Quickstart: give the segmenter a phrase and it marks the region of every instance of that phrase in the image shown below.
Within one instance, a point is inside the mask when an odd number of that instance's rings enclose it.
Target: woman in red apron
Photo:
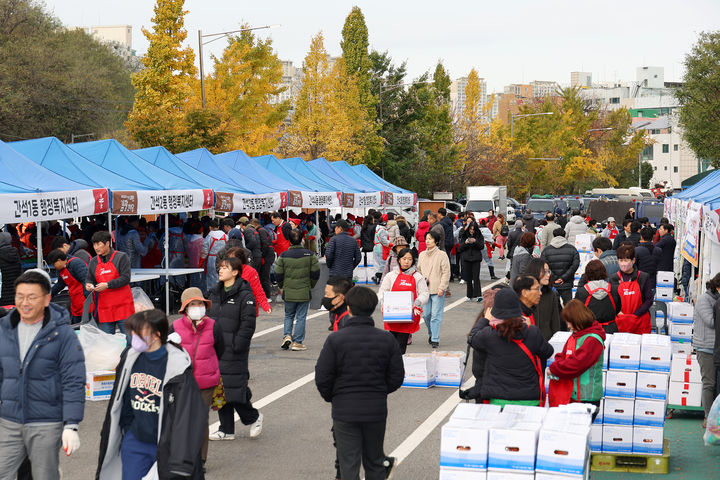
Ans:
[[[408,339],[411,334],[419,330],[419,324],[423,308],[429,298],[429,292],[426,280],[415,268],[415,258],[409,248],[405,248],[398,253],[398,261],[399,267],[386,274],[378,292],[379,302],[382,304],[385,293],[392,291],[394,292],[407,291],[411,292],[413,305],[412,314],[412,321],[406,322],[384,322],[385,329],[391,332],[397,341],[403,355],[406,351]]]
[[[91,261],[89,268],[87,290],[96,293],[96,311],[100,329],[107,333],[114,334],[116,325],[125,334],[124,320],[135,313],[134,302],[129,284],[130,276],[130,262],[125,254],[111,249],[110,244],[110,232],[103,231],[95,233],[92,238],[94,248],[97,254]],[[111,287],[110,281],[123,278],[128,280],[124,285],[118,285],[115,281]],[[103,258],[108,258],[104,263]],[[119,271],[117,265],[121,265]]]
[[[611,278],[612,283],[617,289],[621,301],[620,312],[616,318],[618,331],[638,334],[651,333],[651,323],[649,313],[649,309],[653,302],[653,296],[648,274],[635,269],[635,247],[631,245],[621,245],[617,250],[618,263],[620,270],[615,277]]]
[[[48,254],[47,262],[54,267],[58,274],[59,278],[51,292],[53,296],[61,292],[67,286],[71,303],[70,307],[71,319],[72,324],[80,323],[86,296],[85,288],[83,283],[87,275],[87,265],[80,259],[76,257],[66,255],[61,249],[55,249]],[[93,306],[89,308],[92,310]]]

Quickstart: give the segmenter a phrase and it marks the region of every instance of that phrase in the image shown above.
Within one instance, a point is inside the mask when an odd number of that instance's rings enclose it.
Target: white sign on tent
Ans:
[[[213,191],[209,189],[194,189],[192,190],[163,190],[113,191],[112,214],[119,215],[158,214],[197,211],[212,208],[214,201]]]
[[[102,189],[70,191],[6,194],[0,194],[0,223],[13,223],[30,222],[70,218],[103,213],[108,210],[108,189]]]
[[[281,210],[287,207],[287,192],[270,193],[257,195],[220,192],[216,192],[216,197],[215,210],[219,211],[230,212],[258,213]]]
[[[699,250],[700,246],[699,241],[701,214],[701,204],[692,202],[686,212],[685,223],[685,231],[683,237],[681,250],[683,257],[696,267],[699,265]]]

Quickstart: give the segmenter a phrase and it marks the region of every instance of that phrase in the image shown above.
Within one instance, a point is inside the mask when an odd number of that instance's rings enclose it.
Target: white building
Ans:
[[[673,114],[637,122],[634,128],[646,131],[653,143],[645,148],[641,155],[641,159],[650,163],[653,168],[653,175],[650,186],[667,181],[671,183],[673,188],[679,188],[683,180],[698,173],[700,168],[698,160],[694,153],[682,138],[682,131],[678,125],[677,116]]]
[[[132,25],[116,25],[114,26],[105,26],[75,27],[78,29],[84,30],[87,34],[93,36],[99,41],[112,43],[116,42],[125,46],[129,49],[132,49]]]
[[[501,98],[503,94],[499,93],[493,93],[487,95],[486,100],[486,108],[488,112],[489,119],[493,120],[497,118],[499,111],[499,106]]]
[[[294,103],[294,100],[299,93],[302,85],[303,73],[302,68],[298,68],[294,66],[292,61],[282,61],[283,74],[280,85],[286,89],[278,95],[271,96],[270,104],[278,104],[288,100]]]
[[[549,96],[556,95],[558,88],[557,82],[551,81],[534,81],[530,84],[532,87],[532,96],[536,98],[543,98]]]
[[[578,87],[587,88],[592,86],[592,76],[591,72],[579,72],[571,72],[571,87]]]
[[[455,115],[460,116],[464,110],[466,98],[466,89],[468,81],[468,77],[461,77],[452,82],[450,89],[451,104]],[[487,86],[485,78],[479,78],[480,90],[480,103],[479,108],[481,112],[485,106],[487,95]]]
[[[637,67],[636,80],[641,86],[649,88],[664,88],[664,67],[654,67],[647,66],[643,67]]]

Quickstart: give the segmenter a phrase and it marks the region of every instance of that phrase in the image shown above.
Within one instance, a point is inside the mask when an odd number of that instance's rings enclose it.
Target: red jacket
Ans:
[[[270,312],[271,308],[267,300],[267,298],[261,284],[257,271],[249,265],[243,265],[242,269],[241,278],[247,281],[250,285],[256,301],[256,317],[259,312],[258,306],[262,307],[265,312]]]
[[[196,329],[192,326],[192,321],[185,315],[173,322],[172,329],[180,335],[182,347],[187,351],[192,360],[193,374],[200,389],[213,388],[218,385],[220,378],[219,363],[218,358],[218,344],[222,344],[222,333],[215,326],[215,320],[206,316]],[[222,346],[219,350],[222,351]]]
[[[418,253],[425,251],[426,247],[425,238],[430,228],[429,222],[425,221],[418,222],[418,225],[416,234],[416,238],[419,242],[418,249]]]
[[[284,252],[289,249],[290,243],[285,234],[292,228],[288,222],[284,222],[277,226],[275,230],[275,239],[273,242],[273,247],[278,257]]]
[[[604,348],[594,337],[589,337],[584,341],[579,349],[570,356],[565,355],[564,350],[556,354],[554,361],[549,368],[552,374],[562,379],[571,379],[579,376],[597,362],[599,357],[603,354]],[[596,320],[591,326],[583,330],[573,333],[572,337],[578,339],[583,336],[592,333],[599,335],[605,341],[605,331]]]

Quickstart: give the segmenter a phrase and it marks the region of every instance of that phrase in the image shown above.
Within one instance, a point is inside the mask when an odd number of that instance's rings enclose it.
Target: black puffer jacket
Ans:
[[[243,235],[246,249],[250,250],[251,256],[251,264],[257,269],[261,265],[262,251],[260,239],[258,231],[251,225],[244,226]]]
[[[398,227],[401,234],[406,240],[409,246],[412,242],[412,241],[414,234],[413,229],[409,227],[408,223],[401,221],[398,222]]]
[[[565,323],[561,321],[560,312],[560,302],[558,297],[549,285],[541,287],[541,298],[539,303],[535,308],[535,319],[536,325],[541,331],[545,339],[549,340],[556,331],[566,330]]]
[[[84,261],[87,267],[89,264],[92,257],[90,251],[88,243],[83,239],[77,239],[72,242],[68,251],[68,255],[74,256]]]
[[[661,252],[657,267],[657,271],[673,271],[674,258],[674,254],[676,246],[676,240],[669,232],[661,237],[655,246],[661,250]]]
[[[484,239],[478,228],[477,224],[473,223],[474,227],[474,234],[470,235],[470,227],[462,229],[460,236],[459,250],[462,255],[462,261],[473,262],[482,261],[482,252],[485,244]],[[475,242],[470,243],[466,243],[467,239],[475,238]]]
[[[475,384],[465,392],[465,398],[469,399],[474,399],[478,404],[482,399],[482,387],[486,358],[486,352],[473,349],[472,356],[472,362],[471,367],[473,375],[475,379]],[[475,334],[489,325],[489,321],[486,318],[482,317],[477,319],[475,324],[471,330],[467,340],[470,345]]]
[[[376,225],[374,224],[364,224],[361,228],[361,237],[360,235],[361,242],[361,246],[362,252],[372,252],[374,248],[374,240]]]
[[[481,390],[482,399],[525,400],[540,400],[540,380],[538,374],[531,361],[521,348],[513,341],[508,341],[501,337],[495,328],[488,326],[479,331],[472,337],[471,344],[475,351],[486,353],[485,366]],[[540,330],[534,326],[523,326],[522,331],[517,334],[515,339],[522,340],[529,350],[544,364],[553,353],[553,347],[544,339]]]
[[[635,250],[636,258],[636,265],[639,270],[648,273],[652,288],[655,288],[656,284],[656,278],[657,268],[661,255],[661,249],[658,248],[651,242],[641,242]]]
[[[0,232],[0,272],[2,275],[2,287],[0,297],[0,305],[13,305],[15,289],[14,284],[15,280],[21,275],[22,271],[21,262],[17,249],[12,246],[12,238],[10,234],[5,232]]]
[[[523,231],[522,227],[516,227],[509,231],[508,240],[506,246],[507,254],[506,256],[510,261],[513,257],[513,252],[524,232]]]
[[[213,304],[206,314],[214,319],[222,331],[225,348],[223,353],[219,360],[219,366],[226,398],[230,402],[244,403],[246,399],[246,389],[249,376],[248,361],[251,340],[256,328],[256,311],[255,300],[249,282],[238,278],[229,291],[225,291],[223,283],[219,283],[209,292],[209,298]]]
[[[535,229],[537,226],[537,221],[534,216],[530,213],[525,213],[522,218],[525,228],[529,231],[533,233],[535,233]]]
[[[579,254],[576,248],[568,243],[564,237],[554,237],[546,248],[542,251],[541,256],[548,264],[552,272],[551,283],[556,289],[561,290],[571,289],[573,285],[574,276],[580,264]],[[553,282],[558,279],[562,279],[564,283],[557,285]]]
[[[402,384],[404,376],[403,360],[397,342],[391,334],[375,327],[372,317],[356,317],[347,318],[344,328],[329,335],[320,353],[315,369],[315,381],[318,390],[325,401],[332,403],[332,418],[346,422],[379,422],[387,419],[387,395],[398,389]]]
[[[355,269],[362,259],[360,249],[356,240],[346,232],[343,232],[339,235],[333,236],[327,245],[325,255],[330,277],[338,276],[351,278]]]

